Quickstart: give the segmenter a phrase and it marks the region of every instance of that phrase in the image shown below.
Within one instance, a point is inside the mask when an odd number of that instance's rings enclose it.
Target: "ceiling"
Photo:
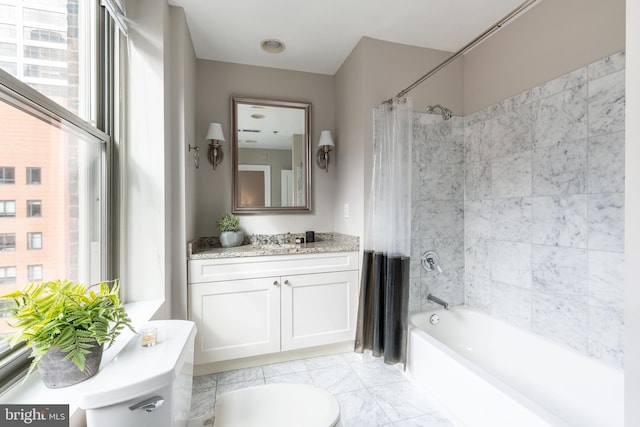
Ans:
[[[171,5],[184,7],[197,58],[333,75],[363,36],[399,43],[453,52],[458,50],[518,6],[523,0],[286,0],[168,0]],[[283,53],[273,54],[262,51],[259,44],[266,38],[275,38],[284,42],[287,48]]]

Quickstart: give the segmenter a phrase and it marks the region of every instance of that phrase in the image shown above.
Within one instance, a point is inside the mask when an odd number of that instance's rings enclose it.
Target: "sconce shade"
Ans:
[[[333,139],[329,130],[321,131],[320,139],[318,145],[318,150],[316,154],[316,162],[319,168],[328,173],[328,168],[330,159],[329,154],[332,150],[335,145]]]
[[[225,141],[225,140],[221,126],[221,124],[217,123],[210,123],[205,138],[207,140],[212,140]]]
[[[220,141],[225,141],[225,140],[220,123],[210,123],[205,137],[206,140],[212,140],[209,144],[207,156],[209,161],[215,170],[218,165],[222,162],[224,155]]]
[[[334,142],[332,138],[331,131],[329,130],[323,130],[325,131],[321,131],[320,139],[318,145],[319,147],[328,146],[334,147],[335,146]]]

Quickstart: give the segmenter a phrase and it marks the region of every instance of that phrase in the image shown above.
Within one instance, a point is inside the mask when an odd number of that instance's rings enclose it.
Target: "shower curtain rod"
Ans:
[[[396,95],[396,98],[404,98],[409,92],[453,61],[474,47],[499,29],[504,25],[538,0],[526,0],[515,9],[477,37],[444,61],[424,75],[419,79]],[[384,102],[387,103],[392,103],[392,98]]]

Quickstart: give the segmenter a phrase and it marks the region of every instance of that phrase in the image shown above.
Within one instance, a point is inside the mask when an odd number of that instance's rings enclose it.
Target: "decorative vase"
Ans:
[[[37,366],[41,376],[42,380],[46,387],[53,389],[61,388],[73,385],[81,382],[95,375],[98,371],[101,361],[103,353],[103,346],[95,343],[88,349],[90,353],[85,355],[85,368],[81,372],[71,359],[63,360],[68,354],[61,351],[59,347],[53,347],[46,352],[39,362]]]
[[[226,248],[229,247],[234,247],[242,245],[244,238],[244,233],[241,231],[225,231],[220,233],[220,240],[221,246]]]

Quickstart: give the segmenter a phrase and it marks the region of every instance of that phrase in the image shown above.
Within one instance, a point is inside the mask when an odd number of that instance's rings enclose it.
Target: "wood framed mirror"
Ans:
[[[236,97],[232,97],[232,154],[233,174],[232,209],[233,213],[302,213],[311,211],[311,170],[310,103]]]

